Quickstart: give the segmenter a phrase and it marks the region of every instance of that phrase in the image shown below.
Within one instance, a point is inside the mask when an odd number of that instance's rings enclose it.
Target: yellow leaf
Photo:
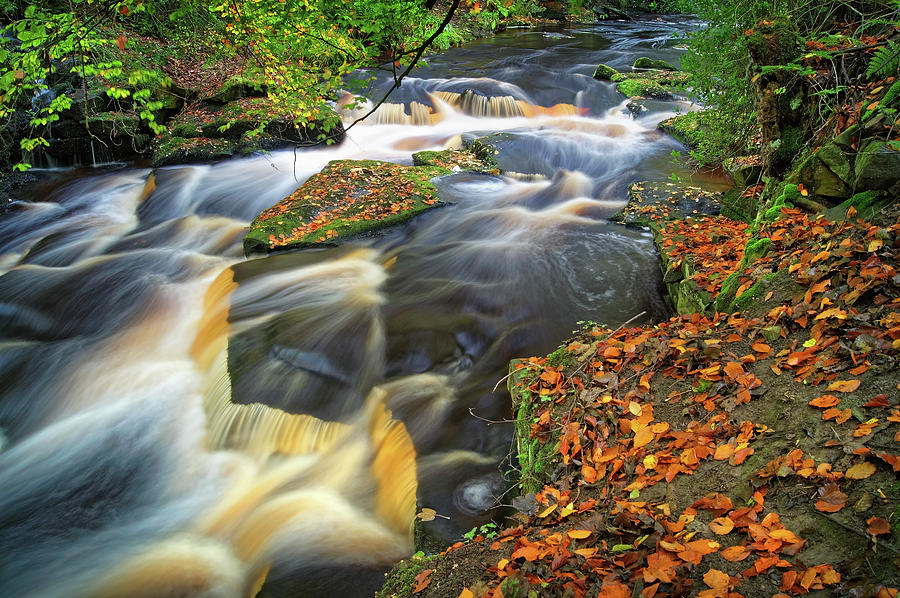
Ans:
[[[658,462],[656,455],[651,454],[644,457],[643,462],[644,467],[648,470],[656,469],[655,468]]]
[[[636,416],[640,416],[642,413],[642,409],[641,405],[634,401],[630,401],[628,405],[629,412]]]
[[[570,538],[577,539],[584,539],[590,536],[592,532],[588,530],[569,530],[567,533]]]
[[[849,468],[845,473],[846,478],[855,480],[866,479],[875,473],[876,469],[875,465],[866,461],[864,461]]]
[[[462,591],[460,593],[458,597],[459,598],[474,598],[474,595],[472,591],[467,588],[464,587]]]
[[[556,509],[558,505],[554,504],[549,507],[538,515],[541,518],[548,516]]]

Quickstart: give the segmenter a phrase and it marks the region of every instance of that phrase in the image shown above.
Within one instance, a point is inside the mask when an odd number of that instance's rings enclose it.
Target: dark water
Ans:
[[[625,69],[640,55],[678,62],[677,35],[695,22],[608,23],[549,33],[520,29],[431,58],[393,99],[428,103],[439,116],[432,125],[361,124],[340,147],[157,170],[117,168],[51,173],[52,183],[26,190],[26,197],[0,220],[0,596],[238,596],[252,594],[257,581],[266,577],[265,595],[371,594],[384,568],[412,551],[409,523],[417,490],[418,503],[445,515],[426,526],[435,537],[449,540],[493,516],[509,483],[512,426],[485,422],[510,418],[509,396],[494,387],[513,357],[547,354],[585,319],[616,325],[644,311],[643,322],[664,316],[657,262],[649,236],[605,221],[623,204],[628,182],[689,174],[669,160],[678,143],[655,132],[656,122],[674,113],[676,102],[635,121],[612,86],[590,78],[598,62]],[[464,136],[506,131],[500,165],[512,171],[544,175],[526,179],[458,173],[435,181],[446,205],[382,235],[347,245],[244,260],[241,237],[252,217],[289,193],[330,159],[365,158],[411,163],[411,152],[453,146]],[[576,109],[509,118],[467,114],[443,105],[428,93],[468,90],[543,107],[565,104]],[[406,426],[390,423],[386,408]]]

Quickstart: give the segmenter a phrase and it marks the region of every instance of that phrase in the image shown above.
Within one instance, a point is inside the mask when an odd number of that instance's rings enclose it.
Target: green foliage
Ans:
[[[896,74],[900,60],[900,45],[889,39],[886,45],[878,49],[871,59],[866,72],[866,77],[870,78],[877,78]]]
[[[49,144],[43,136],[46,126],[60,119],[60,114],[72,108],[71,94],[66,92],[80,86],[86,98],[98,86],[112,102],[132,108],[156,133],[162,129],[155,121],[154,111],[162,105],[152,100],[152,90],[167,83],[167,78],[157,69],[136,69],[126,72],[121,61],[105,59],[110,49],[126,42],[99,26],[106,18],[145,11],[147,5],[139,0],[73,0],[67,5],[71,10],[53,10],[53,3],[30,4],[18,14],[13,6],[12,13],[20,16],[3,28],[0,40],[0,61],[9,67],[0,77],[0,119],[7,119],[17,110],[28,116],[28,127],[21,135],[20,147],[24,156]],[[28,167],[23,160],[14,167],[22,171]]]

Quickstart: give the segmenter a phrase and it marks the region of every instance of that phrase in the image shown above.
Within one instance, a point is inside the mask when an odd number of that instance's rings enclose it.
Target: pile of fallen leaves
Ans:
[[[772,271],[786,271],[801,291],[781,301],[772,292],[759,299],[755,318],[739,314],[685,315],[652,327],[591,328],[568,344],[562,366],[537,356],[523,361],[511,379],[511,390],[536,402],[530,441],[556,443],[543,490],[519,505],[518,524],[492,537],[458,544],[428,563],[411,592],[420,596],[540,596],[675,597],[797,596],[810,593],[895,598],[900,574],[898,527],[900,523],[900,388],[896,363],[900,347],[900,277],[895,270],[900,218],[879,225],[856,219],[852,210],[838,223],[785,208],[779,221],[763,225],[757,234],[771,239],[769,250],[740,273],[751,284]],[[692,251],[713,271],[736,265],[705,224],[683,223],[676,228],[685,252]]]
[[[714,295],[719,292],[723,280],[736,269],[743,256],[745,245],[750,234],[746,223],[722,217],[702,217],[666,222],[661,232],[664,239],[659,250],[666,254],[669,267],[674,270],[680,269],[684,259],[690,257],[694,262],[692,277],[699,287]]]

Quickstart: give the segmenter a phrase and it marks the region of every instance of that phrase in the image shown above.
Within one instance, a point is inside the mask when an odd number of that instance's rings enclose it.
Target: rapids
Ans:
[[[606,222],[623,203],[629,181],[689,175],[668,158],[681,145],[655,131],[656,122],[675,113],[675,101],[634,120],[611,85],[590,77],[598,62],[625,69],[641,54],[677,62],[676,33],[696,26],[686,21],[611,22],[567,30],[563,36],[519,29],[432,57],[373,120],[353,127],[343,145],[208,164],[149,169],[119,165],[51,171],[0,218],[0,595],[21,597],[160,596],[245,596],[262,587],[265,596],[371,595],[387,566],[413,552],[411,522],[417,503],[445,515],[425,525],[434,540],[447,542],[498,514],[515,474],[509,396],[498,384],[511,358],[548,353],[584,319],[617,325],[644,311],[643,322],[665,316],[655,252],[648,235]],[[455,146],[462,137],[506,131],[501,168],[531,176],[450,175],[435,181],[446,204],[398,228],[343,246],[243,259],[240,242],[250,220],[333,159],[362,158],[411,163],[411,152]],[[375,100],[388,83],[380,79],[369,90]]]

